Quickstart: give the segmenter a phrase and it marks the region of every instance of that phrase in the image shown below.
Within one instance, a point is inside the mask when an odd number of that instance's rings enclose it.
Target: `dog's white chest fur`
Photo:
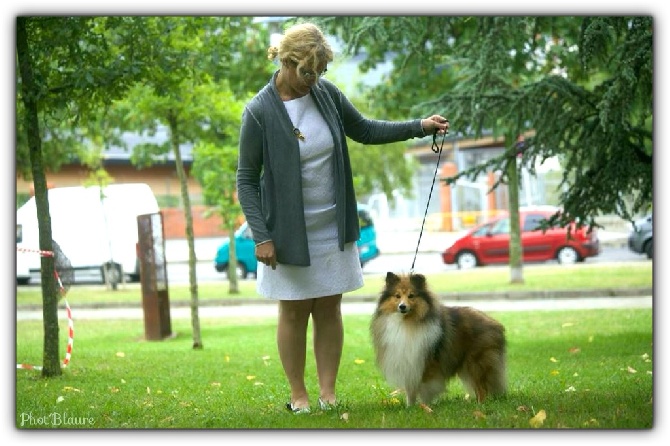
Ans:
[[[383,316],[375,322],[375,341],[378,352],[379,366],[384,376],[390,384],[406,388],[417,388],[421,381],[425,367],[426,360],[429,353],[441,336],[441,328],[438,321],[426,324],[413,324],[404,322],[401,314],[392,314]]]

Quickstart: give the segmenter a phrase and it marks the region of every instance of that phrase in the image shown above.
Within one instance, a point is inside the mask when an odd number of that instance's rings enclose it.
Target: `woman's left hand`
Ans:
[[[424,131],[427,135],[434,133],[437,129],[437,133],[441,135],[449,132],[449,121],[445,118],[439,115],[433,115],[421,120],[421,124]]]

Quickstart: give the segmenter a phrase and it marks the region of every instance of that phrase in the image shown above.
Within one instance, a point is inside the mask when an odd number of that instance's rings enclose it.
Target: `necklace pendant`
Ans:
[[[301,132],[299,129],[294,127],[293,129],[293,133],[299,140],[304,141],[305,141],[305,137]]]

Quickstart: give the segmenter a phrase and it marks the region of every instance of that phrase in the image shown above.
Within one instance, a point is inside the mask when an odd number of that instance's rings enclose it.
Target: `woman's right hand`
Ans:
[[[257,260],[262,263],[266,265],[271,266],[274,271],[276,268],[276,254],[274,245],[273,241],[269,241],[258,244],[255,248],[255,255]]]

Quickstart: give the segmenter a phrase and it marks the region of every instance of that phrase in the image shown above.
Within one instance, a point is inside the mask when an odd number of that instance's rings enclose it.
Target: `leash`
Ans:
[[[442,150],[446,136],[448,132],[445,132],[442,137],[442,140],[438,148],[438,146],[436,141],[437,137],[437,128],[433,134],[433,138],[431,148],[433,152],[438,154],[438,157],[436,165],[433,179],[430,190],[422,223],[418,241],[410,271],[409,270],[410,275],[414,273],[414,268],[424,227],[427,216],[429,205],[435,182],[439,166]]]

